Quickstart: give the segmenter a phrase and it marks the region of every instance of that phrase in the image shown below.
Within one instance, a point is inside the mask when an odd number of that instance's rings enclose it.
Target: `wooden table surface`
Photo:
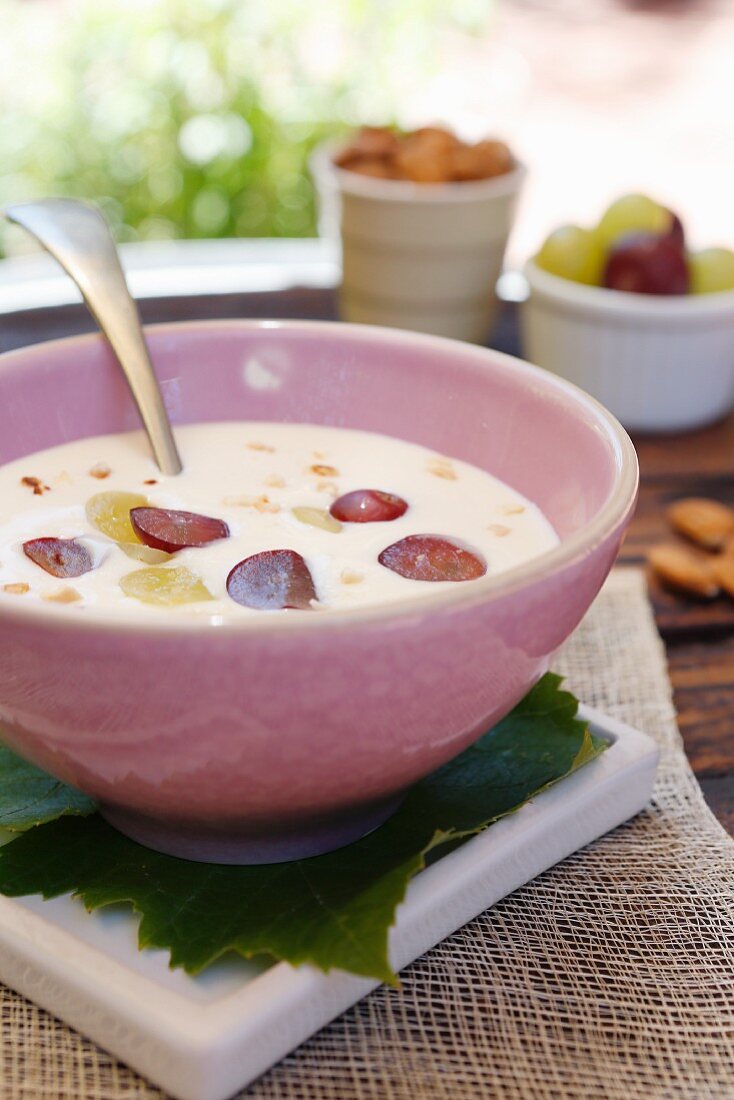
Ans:
[[[689,758],[710,805],[721,822],[734,836],[734,602],[723,598],[708,604],[692,603],[670,596],[653,586],[651,592],[657,623],[666,645],[679,722]],[[734,505],[734,417],[711,427],[682,436],[635,437],[642,470],[639,508],[620,557],[623,562],[643,564],[647,547],[667,536],[664,505],[684,495],[710,496]],[[336,316],[333,292],[319,289],[295,288],[289,291],[146,299],[140,303],[145,322],[218,317],[296,317],[332,319]],[[82,306],[70,305],[17,312],[0,317],[0,351],[94,328]],[[506,306],[491,339],[494,346],[519,355],[515,307]]]

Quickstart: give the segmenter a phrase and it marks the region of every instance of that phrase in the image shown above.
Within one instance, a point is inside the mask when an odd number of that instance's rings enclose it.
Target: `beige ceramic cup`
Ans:
[[[495,290],[526,169],[519,163],[508,173],[485,180],[438,184],[378,179],[336,167],[334,163],[335,145],[319,148],[311,163],[320,199],[320,227],[323,235],[341,234],[343,273],[339,307],[343,320],[402,328],[474,342],[485,342],[497,310]]]

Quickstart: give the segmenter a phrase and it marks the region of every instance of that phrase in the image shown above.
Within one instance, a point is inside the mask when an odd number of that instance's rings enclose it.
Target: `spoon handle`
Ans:
[[[81,201],[69,199],[46,199],[9,206],[4,211],[5,216],[28,231],[58,262],[75,283],[120,363],[137,406],[157,464],[165,475],[175,475],[181,472],[182,466],[167,413],[144,339],[136,306],[129,292],[115,244],[106,221],[96,207]]]

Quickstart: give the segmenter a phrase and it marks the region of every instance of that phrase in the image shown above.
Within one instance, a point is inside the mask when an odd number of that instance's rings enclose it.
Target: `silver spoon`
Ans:
[[[26,229],[58,262],[75,283],[116,356],[123,371],[138,409],[157,464],[164,474],[176,475],[182,471],[182,465],[159,387],[144,339],[136,306],[129,292],[109,226],[97,208],[85,202],[64,198],[39,200],[6,207],[3,212],[8,219]]]

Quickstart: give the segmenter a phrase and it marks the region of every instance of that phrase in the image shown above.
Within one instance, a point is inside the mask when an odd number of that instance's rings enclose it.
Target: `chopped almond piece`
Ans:
[[[40,478],[29,476],[25,476],[21,478],[21,484],[32,489],[34,495],[42,496],[44,492],[50,491],[50,487],[42,482]]]
[[[351,585],[360,583],[364,580],[364,575],[355,570],[345,568],[342,571],[340,578],[342,583],[346,585]]]
[[[274,502],[271,502],[265,494],[256,499],[253,506],[259,513],[276,513],[280,511],[280,505]]]
[[[19,595],[27,593],[30,588],[29,584],[24,582],[15,582],[13,583],[8,583],[3,586],[3,591],[9,594],[14,594]]]
[[[326,492],[331,494],[335,499],[339,492],[337,485],[331,481],[319,481],[316,486],[316,490],[319,492]]]
[[[683,546],[672,544],[662,544],[651,549],[648,555],[650,566],[663,585],[685,594],[702,598],[713,598],[719,593],[719,584],[712,565],[712,560],[694,552]]]
[[[457,476],[450,459],[439,456],[429,462],[427,466],[428,472],[436,476],[446,480],[457,480]]]
[[[274,453],[275,448],[271,446],[258,441],[254,441],[246,443],[246,447],[254,451]]]
[[[490,524],[487,529],[498,537],[507,537],[511,532],[511,528],[501,524]]]
[[[50,602],[56,602],[62,604],[67,604],[79,601],[82,598],[80,593],[72,587],[68,586],[49,593],[41,595],[43,599]]]
[[[276,488],[284,488],[286,484],[285,479],[278,475],[270,475],[264,479],[264,484],[269,487]]]
[[[229,496],[223,499],[223,503],[228,506],[235,506],[253,508],[261,513],[276,513],[280,511],[280,505],[270,501],[267,495],[253,496],[244,494],[240,496]]]
[[[312,465],[310,468],[310,472],[318,476],[327,478],[339,476],[339,470],[333,466],[324,464],[317,463]]]
[[[524,513],[526,509],[524,505],[516,504],[511,504],[503,507],[501,510],[504,515],[509,515],[520,514]]]
[[[102,480],[110,476],[111,472],[112,472],[110,467],[102,463],[98,463],[89,470],[89,475],[94,478]]]
[[[224,498],[223,503],[227,506],[234,506],[252,508],[261,513],[276,513],[281,510],[280,505],[270,501],[267,495],[252,496],[243,494],[239,496],[229,496]]]
[[[667,515],[672,526],[676,531],[707,550],[721,550],[730,534],[734,533],[734,510],[716,501],[703,498],[687,498],[678,501],[669,507]]]

